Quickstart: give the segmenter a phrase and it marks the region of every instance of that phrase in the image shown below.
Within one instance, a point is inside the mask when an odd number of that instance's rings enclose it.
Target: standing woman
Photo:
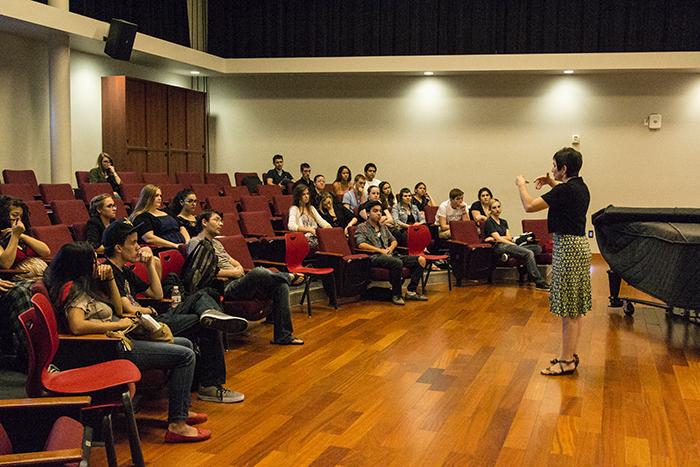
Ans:
[[[106,227],[116,219],[117,207],[111,195],[105,193],[93,197],[90,201],[89,207],[90,217],[87,223],[86,232],[87,242],[91,244],[97,254],[101,254],[105,251],[102,242],[102,236]]]
[[[198,200],[196,195],[192,189],[184,189],[177,193],[168,207],[169,214],[176,219],[181,227],[184,227],[190,238],[198,235],[196,218],[198,205]]]
[[[186,244],[190,238],[186,229],[180,225],[176,219],[161,209],[162,195],[160,188],[154,185],[149,184],[144,186],[134,209],[128,219],[137,227],[139,238],[142,242],[153,245],[158,248],[177,248],[181,244]]]
[[[435,205],[431,197],[427,192],[427,188],[425,182],[418,182],[414,188],[414,192],[412,202],[417,207],[419,211],[424,211],[426,206],[433,206]]]
[[[588,188],[579,174],[582,164],[582,154],[569,146],[558,151],[553,158],[552,175],[548,174],[535,180],[535,188],[539,189],[546,184],[553,188],[549,192],[535,199],[529,195],[524,177],[520,174],[515,180],[525,212],[536,212],[549,208],[547,219],[548,227],[553,239],[552,270],[552,282],[550,292],[550,312],[562,318],[562,343],[560,355],[551,361],[551,366],[541,370],[541,374],[555,376],[572,374],[579,365],[579,358],[576,352],[581,328],[581,319],[592,307],[590,275],[591,252],[585,235],[586,215],[590,201],[590,194]]]
[[[343,195],[349,190],[353,189],[353,184],[351,172],[347,166],[343,165],[338,168],[337,175],[335,180],[332,185],[334,194],[337,198],[342,199]]]
[[[478,199],[471,205],[469,210],[471,219],[477,222],[484,222],[488,220],[490,215],[490,207],[493,196],[490,189],[486,187],[482,187],[478,192]]]
[[[318,241],[316,233],[317,228],[329,228],[332,226],[322,218],[314,206],[310,205],[310,193],[309,189],[306,185],[300,184],[294,189],[293,198],[293,204],[289,212],[288,228],[290,231],[303,232],[312,250],[318,249]]]
[[[121,195],[120,186],[122,182],[114,167],[112,157],[108,154],[102,151],[97,158],[97,164],[89,173],[89,183],[110,183],[110,184],[115,195]]]

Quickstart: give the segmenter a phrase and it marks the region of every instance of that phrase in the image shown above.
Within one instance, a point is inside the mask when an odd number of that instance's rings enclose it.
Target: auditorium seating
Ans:
[[[268,213],[261,211],[254,211],[252,212],[243,212],[239,213],[240,219],[239,225],[244,236],[257,238],[263,241],[251,244],[251,252],[256,259],[265,259],[280,262],[284,262],[284,237],[279,236],[274,230]]]
[[[263,184],[258,187],[258,195],[266,198],[269,204],[272,204],[273,198],[274,196],[278,196],[283,194],[282,188],[277,185],[267,185]]]
[[[423,256],[426,260],[427,264],[421,282],[423,293],[425,293],[426,287],[431,271],[431,266],[437,262],[446,262],[447,268],[448,287],[451,291],[451,268],[448,261],[449,255],[440,255],[426,254],[425,251],[430,246],[432,239],[430,231],[427,225],[423,224],[408,225],[407,232],[408,255],[415,256]]]
[[[180,172],[176,174],[176,180],[178,184],[182,184],[186,187],[192,187],[193,184],[203,184],[204,182],[202,174],[198,172]]]
[[[375,281],[389,281],[389,270],[385,268],[374,267],[370,267],[370,278]],[[348,228],[348,242],[352,252],[356,254],[363,254],[362,250],[359,249],[355,238],[356,226],[352,226]],[[402,278],[407,279],[411,277],[411,273],[409,269],[403,266],[402,271]]]
[[[172,184],[172,180],[168,174],[164,172],[143,172],[142,175],[142,179],[145,184],[151,184],[159,186],[165,184]]]
[[[219,190],[216,185],[212,184],[192,183],[190,188],[194,191],[201,203],[204,203],[206,199],[210,198],[214,198],[219,196]]]
[[[57,200],[71,200],[76,199],[74,192],[70,184],[66,183],[52,184],[45,184],[43,183],[39,185],[40,193],[44,203],[48,204],[52,201]]]
[[[307,313],[310,318],[312,311],[311,301],[309,293],[311,282],[318,277],[329,277],[331,283],[329,287],[331,292],[330,302],[337,310],[337,298],[335,294],[336,289],[334,271],[332,267],[312,267],[303,263],[310,251],[310,247],[305,235],[300,232],[290,232],[285,234],[285,261],[288,271],[292,273],[304,275],[304,289],[300,301],[300,305],[303,305],[305,298],[307,302]]]
[[[317,232],[319,247],[317,254],[322,264],[332,267],[334,271],[337,297],[351,297],[363,295],[370,281],[370,269],[369,256],[365,254],[352,254],[342,228],[320,228]]]
[[[238,202],[231,196],[210,196],[206,198],[206,203],[208,208],[222,213],[226,213],[237,212],[237,208]]]
[[[113,194],[112,186],[108,183],[88,183],[83,185],[81,189],[82,193],[82,198],[85,204],[89,204],[91,199],[98,195],[105,194]]]
[[[160,184],[159,187],[161,191],[162,197],[162,201],[163,205],[168,205],[179,191],[183,190],[184,186],[180,184]]]
[[[29,211],[29,219],[32,229],[33,227],[50,225],[52,224],[47,212],[42,201],[36,200],[26,201],[26,204]]]
[[[551,235],[549,232],[546,219],[523,219],[522,224],[523,232],[533,232],[538,243],[542,248],[542,253],[536,256],[536,260],[537,264],[552,264],[552,259],[553,243]]]
[[[33,170],[18,170],[4,169],[3,174],[4,184],[22,184],[29,185],[33,191],[32,196],[39,196],[40,194],[36,177]]]
[[[251,177],[258,177],[258,174],[254,172],[235,172],[234,175],[236,186],[245,186],[244,181],[245,178],[250,176]]]
[[[491,280],[494,263],[494,257],[491,245],[481,242],[476,223],[472,221],[450,221],[451,238],[448,242],[450,248],[449,255],[452,269],[457,285],[461,285],[463,279],[470,280]]]
[[[121,184],[136,184],[143,183],[141,175],[139,172],[125,172],[119,171],[118,174],[121,180]]]
[[[32,229],[33,236],[37,239],[47,244],[51,251],[50,256],[48,257],[53,257],[63,245],[74,242],[74,240],[68,227],[63,224],[56,224],[58,225],[44,226],[39,226]]]
[[[0,194],[20,199],[24,201],[30,201],[35,199],[35,191],[33,187],[29,184],[17,183],[12,183],[10,184],[0,184]]]
[[[79,189],[82,189],[82,186],[89,183],[89,171],[75,171],[76,182],[78,186]]]
[[[121,184],[122,199],[124,203],[129,205],[133,207],[138,199],[141,191],[144,185],[143,183],[138,183],[134,184]]]
[[[277,216],[283,217],[288,214],[293,202],[293,195],[274,195],[272,202],[274,210],[274,214]]]
[[[224,236],[242,235],[239,223],[238,213],[234,211],[230,212],[223,212],[223,224],[221,230],[221,235]]]
[[[89,218],[89,214],[85,205],[81,200],[57,200],[50,203],[53,212],[55,223],[68,225],[68,226],[87,222]]]
[[[221,194],[229,195],[228,191],[232,188],[232,187],[228,173],[205,173],[205,183],[210,184],[214,184],[218,189]]]

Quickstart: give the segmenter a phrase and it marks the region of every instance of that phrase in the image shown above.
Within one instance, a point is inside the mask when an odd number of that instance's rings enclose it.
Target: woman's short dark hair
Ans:
[[[408,187],[403,187],[396,196],[396,199],[399,204],[403,203],[402,202],[402,199],[404,194],[412,195],[412,193]],[[409,203],[410,205],[410,200]]]
[[[11,228],[10,215],[10,211],[16,208],[20,208],[23,210],[21,219],[27,231],[31,228],[29,217],[29,209],[25,202],[18,198],[8,197],[4,196],[0,201],[0,229]]]
[[[566,174],[567,177],[577,177],[582,166],[582,154],[574,148],[568,147],[564,147],[555,153],[553,157],[558,170],[561,170],[565,165],[567,169]]]
[[[478,190],[477,200],[480,200],[481,195],[483,192],[487,192],[492,199],[493,197],[493,195],[490,189],[486,187],[483,187]]]
[[[426,186],[426,184],[425,183],[421,181],[421,182],[416,183],[416,185],[414,187],[414,191],[417,190],[422,184],[425,188]]]
[[[335,181],[337,182],[341,182],[342,180],[342,172],[345,170],[349,171],[348,172],[348,181],[352,180],[352,173],[348,166],[342,165],[338,168],[337,175]]]
[[[179,191],[172,200],[168,207],[168,210],[172,217],[177,217],[180,213],[184,206],[184,200],[190,195],[195,194],[192,189],[184,189]]]

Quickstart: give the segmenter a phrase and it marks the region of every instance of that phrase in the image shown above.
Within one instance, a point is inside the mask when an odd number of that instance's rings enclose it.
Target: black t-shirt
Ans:
[[[483,232],[485,237],[490,236],[493,232],[497,232],[500,236],[505,236],[509,227],[508,222],[504,219],[500,218],[500,224],[495,221],[492,217],[489,217],[483,226]]]
[[[197,230],[196,225],[196,221],[190,221],[178,215],[175,219],[177,220],[179,225],[185,228],[191,238],[197,236],[199,232]]]
[[[126,297],[130,296],[134,297],[138,294],[144,292],[149,289],[149,285],[140,279],[132,270],[125,266],[121,269],[114,265],[111,261],[107,260],[105,264],[111,266],[115,280],[117,286],[121,297]]]
[[[412,201],[411,199],[412,204],[416,205],[419,211],[423,211],[425,210],[425,206],[429,205],[430,198],[426,195],[427,196],[424,196],[422,201],[420,201],[416,198],[412,196]]]
[[[277,170],[273,168],[268,171],[265,175],[264,183],[267,183],[267,179],[270,178],[272,179],[273,183],[278,185],[282,182],[288,183],[293,180],[292,174],[283,170],[280,175]]]
[[[479,211],[481,215],[485,216],[486,215],[484,211],[480,201],[476,200],[478,201],[473,202],[469,209],[469,215],[471,220],[475,220],[472,215],[472,211]]]
[[[105,228],[100,217],[98,216],[93,216],[89,218],[86,227],[86,238],[87,242],[91,244],[92,247],[96,249],[102,245],[102,238]]]
[[[552,188],[548,193],[542,195],[543,200],[549,205],[548,217],[548,229],[550,233],[554,233],[568,235],[585,236],[586,216],[590,201],[590,194],[588,188],[581,177],[573,177],[565,183],[561,183]]]

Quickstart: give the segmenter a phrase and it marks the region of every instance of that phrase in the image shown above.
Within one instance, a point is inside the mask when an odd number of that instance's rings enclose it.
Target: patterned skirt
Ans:
[[[592,307],[590,271],[591,261],[591,254],[588,240],[582,236],[556,234],[552,234],[553,242],[552,267],[552,280],[550,292],[550,310],[553,314],[563,317],[576,317],[585,315]]]

